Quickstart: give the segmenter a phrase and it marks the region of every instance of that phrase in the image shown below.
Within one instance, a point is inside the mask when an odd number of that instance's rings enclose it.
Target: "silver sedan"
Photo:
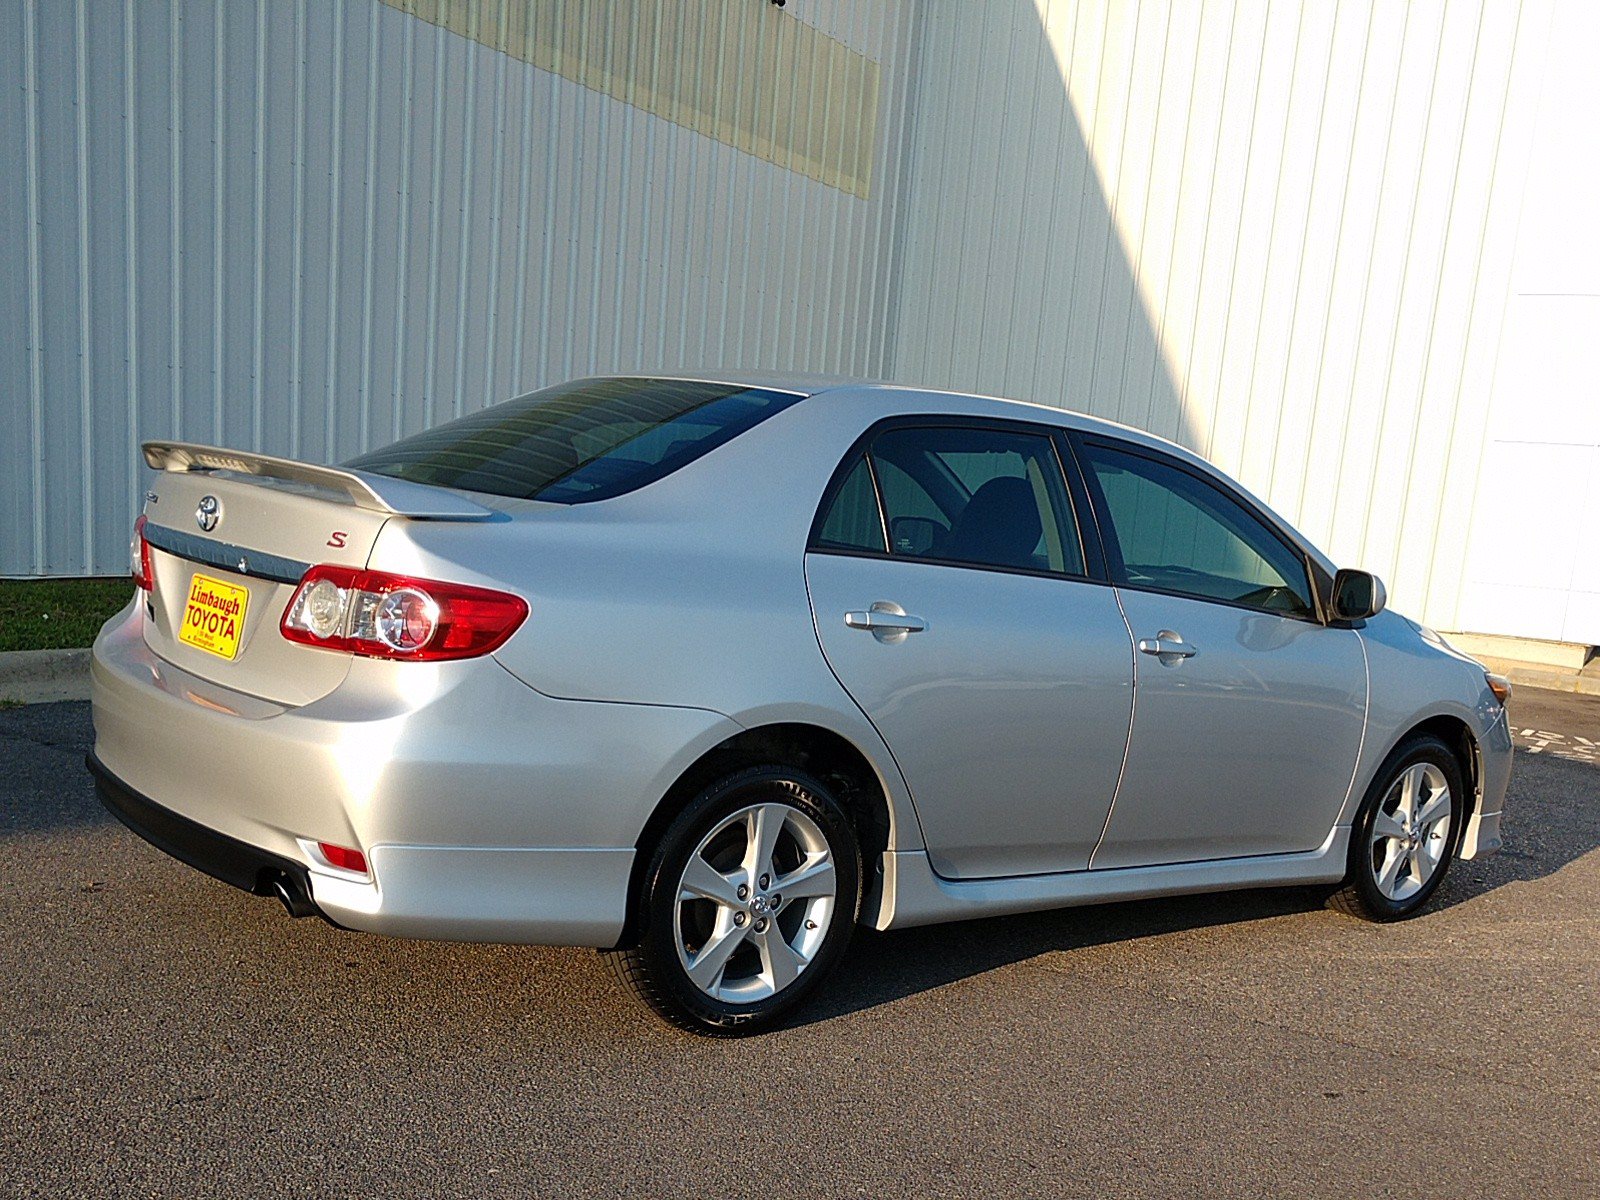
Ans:
[[[333,468],[177,442],[144,446],[156,477],[131,547],[136,596],[95,643],[93,769],[108,807],[157,847],[227,882],[351,929],[403,936],[598,946],[651,1009],[688,1030],[731,1035],[768,1027],[821,984],[859,923],[878,929],[1156,895],[1278,885],[1326,885],[1332,906],[1375,921],[1405,917],[1428,903],[1452,861],[1495,851],[1511,760],[1503,681],[1393,611],[1372,574],[1338,568],[1267,507],[1194,455],[1147,434],[1047,407],[874,384],[744,377],[586,379],[510,400]]]

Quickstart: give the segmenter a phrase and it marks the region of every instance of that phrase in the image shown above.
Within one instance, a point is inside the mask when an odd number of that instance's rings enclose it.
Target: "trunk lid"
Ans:
[[[492,512],[444,489],[248,453],[174,443],[146,443],[145,460],[161,472],[147,496],[145,537],[150,544],[154,583],[144,635],[153,652],[182,669],[219,685],[288,705],[305,705],[335,689],[348,673],[351,655],[290,642],[280,635],[278,624],[304,570],[318,563],[364,568],[381,529],[390,519],[483,520]]]

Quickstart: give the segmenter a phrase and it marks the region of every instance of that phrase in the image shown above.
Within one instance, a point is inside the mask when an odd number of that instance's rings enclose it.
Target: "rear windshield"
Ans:
[[[351,468],[415,482],[510,497],[572,503],[604,499],[631,491],[669,474],[803,398],[795,394],[709,382],[640,378],[582,380],[541,390],[439,426],[347,462]]]

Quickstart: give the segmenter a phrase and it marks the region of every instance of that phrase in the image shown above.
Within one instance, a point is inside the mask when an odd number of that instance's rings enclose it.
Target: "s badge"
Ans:
[[[326,543],[327,546],[335,548],[344,548],[346,544],[347,533],[343,531],[334,531]]]

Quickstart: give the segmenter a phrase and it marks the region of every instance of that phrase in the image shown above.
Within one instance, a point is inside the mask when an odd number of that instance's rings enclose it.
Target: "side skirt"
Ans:
[[[1007,878],[957,881],[940,877],[932,870],[926,851],[886,851],[881,857],[881,883],[864,907],[861,922],[878,931],[966,919],[1172,895],[1265,887],[1337,883],[1346,873],[1350,827],[1335,826],[1322,846],[1313,851],[1142,867],[1079,871]]]

